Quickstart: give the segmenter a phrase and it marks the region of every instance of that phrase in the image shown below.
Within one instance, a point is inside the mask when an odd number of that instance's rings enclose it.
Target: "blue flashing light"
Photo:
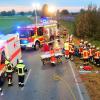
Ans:
[[[43,24],[47,24],[48,22],[48,18],[47,17],[43,17],[42,16],[41,21]]]
[[[19,35],[19,32],[16,32],[17,35]]]
[[[19,29],[22,27],[18,26],[16,27]]]
[[[22,40],[21,43],[23,44],[27,44],[30,43],[26,40]]]

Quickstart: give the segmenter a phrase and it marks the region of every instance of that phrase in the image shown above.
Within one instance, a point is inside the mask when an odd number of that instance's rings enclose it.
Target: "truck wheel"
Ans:
[[[37,50],[40,48],[40,42],[37,41],[35,44],[35,45],[34,49]]]

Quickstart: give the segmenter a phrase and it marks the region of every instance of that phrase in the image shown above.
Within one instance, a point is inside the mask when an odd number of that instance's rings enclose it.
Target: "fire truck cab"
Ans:
[[[20,39],[20,43],[21,47],[26,49],[27,48],[32,48],[39,49],[41,43],[44,42],[43,30],[43,26],[38,25],[37,27],[34,25],[28,25],[30,26],[22,27],[18,28],[18,32]]]
[[[0,83],[1,86],[4,81],[6,69],[6,66],[5,61],[8,60],[10,61],[14,68],[16,66],[18,62],[21,58],[22,57],[21,54],[20,44],[19,37],[17,34],[9,34],[0,38],[0,81],[1,85]]]
[[[17,33],[18,31],[20,38],[20,43],[22,48],[32,48],[39,49],[40,45],[44,42],[44,39],[45,41],[48,37],[49,39],[51,34],[57,35],[57,23],[53,24],[55,23],[41,24],[43,23],[37,25],[37,26],[33,24],[34,25],[30,25],[23,27],[18,27]]]

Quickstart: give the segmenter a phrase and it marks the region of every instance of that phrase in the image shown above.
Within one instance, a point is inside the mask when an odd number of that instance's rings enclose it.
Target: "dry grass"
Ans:
[[[90,96],[91,100],[100,100],[100,73],[96,74],[95,72],[93,73],[83,75],[81,74],[80,76],[88,91]],[[77,56],[74,61],[75,61],[76,67],[79,71],[80,68],[80,64],[81,66],[83,62],[84,61],[80,60]],[[100,71],[100,68],[95,66],[91,64],[92,68],[93,66],[93,71]]]

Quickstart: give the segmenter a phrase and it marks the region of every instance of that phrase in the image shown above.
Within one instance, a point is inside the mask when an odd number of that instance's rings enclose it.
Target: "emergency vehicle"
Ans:
[[[6,71],[6,67],[5,62],[7,60],[9,60],[13,66],[14,68],[16,66],[18,62],[21,58],[22,57],[21,52],[20,45],[19,36],[16,34],[10,34],[6,35],[0,38],[0,81],[3,81],[1,82],[0,83],[2,83],[3,82],[5,77],[4,76]]]
[[[45,39],[50,38],[50,35],[53,34],[57,35],[57,23],[53,22],[54,23],[48,23],[44,24],[40,23],[42,24],[37,24],[37,26],[35,25],[34,24],[23,27],[18,27],[18,30],[17,30],[19,34],[20,38],[20,43],[22,48],[30,48],[39,49],[40,45],[44,42]]]

